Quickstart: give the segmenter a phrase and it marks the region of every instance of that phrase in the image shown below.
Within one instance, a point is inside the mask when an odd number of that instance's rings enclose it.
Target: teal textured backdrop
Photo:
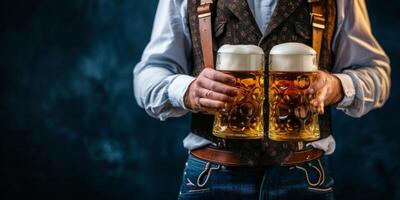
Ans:
[[[21,199],[25,197],[32,199],[75,199],[79,198],[96,199],[176,199],[187,151],[182,147],[182,140],[189,130],[188,116],[161,122],[151,118],[137,106],[133,96],[132,71],[150,37],[157,1],[102,0],[92,1],[71,0],[67,1],[41,0],[32,1],[14,0],[1,1],[1,59],[0,142],[1,153],[0,168],[0,192],[4,199]],[[331,158],[335,174],[337,199],[400,199],[400,159],[400,138],[398,127],[399,119],[400,85],[399,69],[400,47],[398,43],[400,32],[399,16],[400,4],[396,1],[387,2],[372,0],[367,2],[374,34],[392,60],[392,85],[391,96],[384,108],[372,112],[360,119],[353,119],[340,112],[334,111],[334,129],[337,141],[337,151]]]

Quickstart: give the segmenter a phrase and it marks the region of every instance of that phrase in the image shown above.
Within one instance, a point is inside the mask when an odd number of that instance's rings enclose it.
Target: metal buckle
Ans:
[[[206,4],[212,4],[213,2],[213,0],[202,0],[200,3],[201,5]]]
[[[325,29],[325,20],[323,16],[323,15],[315,13],[310,13],[311,17],[310,18],[310,24],[312,24],[312,26],[317,28],[324,29]]]
[[[211,15],[211,9],[212,3],[207,3],[199,5],[198,9],[197,7],[198,16],[199,18],[203,18]]]

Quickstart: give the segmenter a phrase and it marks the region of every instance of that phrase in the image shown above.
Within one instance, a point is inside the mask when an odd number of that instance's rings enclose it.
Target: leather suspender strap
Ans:
[[[310,17],[312,28],[312,46],[315,50],[317,54],[317,64],[319,65],[323,36],[325,28],[325,14],[323,9],[323,5],[321,1],[322,0],[308,0],[308,1],[311,5],[311,11],[310,13],[311,17]]]
[[[201,0],[200,4],[197,9],[198,14],[199,26],[200,41],[201,45],[203,60],[204,67],[213,68],[214,68],[214,61],[212,31],[211,21],[212,19],[212,10],[213,0]]]

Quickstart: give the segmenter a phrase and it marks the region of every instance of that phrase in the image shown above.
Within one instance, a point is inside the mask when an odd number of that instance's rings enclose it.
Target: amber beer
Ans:
[[[317,69],[316,58],[316,52],[310,47],[306,45],[298,43],[285,43],[273,47],[270,52],[269,77],[269,138],[278,141],[311,141],[319,139],[320,135],[319,129],[318,116],[314,108],[310,105],[310,100],[314,98],[314,95],[308,92],[309,87],[317,78],[316,73]]]
[[[225,108],[218,111],[215,115],[213,134],[218,137],[233,139],[259,139],[263,137],[263,112],[264,90],[264,55],[263,51],[260,47],[253,45],[223,45],[218,51],[216,69],[236,77],[236,86],[240,91],[233,103],[227,104]]]

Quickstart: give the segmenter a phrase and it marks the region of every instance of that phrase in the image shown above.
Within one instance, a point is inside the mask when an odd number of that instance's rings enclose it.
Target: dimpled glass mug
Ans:
[[[269,84],[268,88],[269,92],[269,131],[268,135],[271,140],[280,141],[311,141],[318,140],[320,137],[318,115],[309,101],[316,96],[307,92],[310,85],[317,80],[317,72],[318,68],[316,62],[316,54],[315,50],[305,44],[297,43],[284,43],[275,46],[271,49],[269,57]]]
[[[233,139],[259,139],[263,137],[264,133],[263,128],[264,124],[263,113],[264,89],[264,52],[260,47],[253,45],[224,45],[218,50],[217,59],[216,70],[232,75],[236,78],[236,87],[240,90],[233,103],[226,104],[226,107],[216,112],[213,129],[213,134],[218,137]]]

